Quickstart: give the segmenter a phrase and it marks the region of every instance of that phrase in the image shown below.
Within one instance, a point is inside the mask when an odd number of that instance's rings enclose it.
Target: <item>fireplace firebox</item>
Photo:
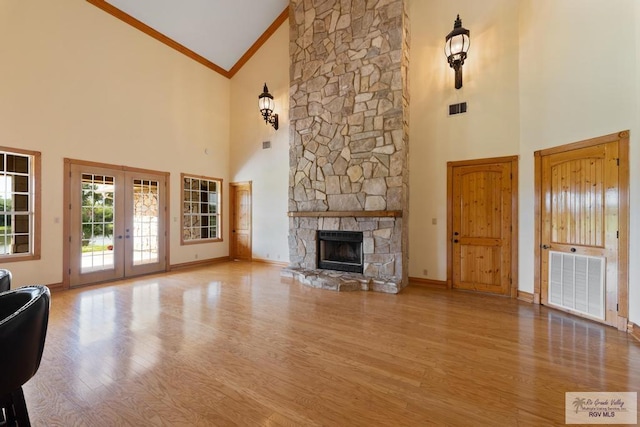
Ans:
[[[363,273],[363,232],[317,230],[317,265],[319,269],[324,269],[358,273]]]

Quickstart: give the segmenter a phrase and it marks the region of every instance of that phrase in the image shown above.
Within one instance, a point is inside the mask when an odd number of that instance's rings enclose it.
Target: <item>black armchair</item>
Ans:
[[[5,292],[0,294],[0,359],[0,424],[4,415],[9,425],[30,426],[30,424],[22,387],[35,374],[39,367],[43,352],[48,322],[50,302],[50,290],[45,286],[26,286]]]
[[[4,292],[10,289],[11,285],[12,276],[10,271],[6,269],[0,269],[0,292]]]

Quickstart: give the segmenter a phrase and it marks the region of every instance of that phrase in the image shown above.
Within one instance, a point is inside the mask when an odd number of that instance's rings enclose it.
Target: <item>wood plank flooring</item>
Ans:
[[[342,293],[313,289],[280,277],[280,269],[269,265],[235,262],[145,277],[54,294],[45,351],[39,372],[23,387],[33,426],[378,426],[535,426],[564,425],[564,404],[566,391],[640,391],[640,344],[623,332],[560,312],[501,297],[410,286],[398,295],[360,292]]]

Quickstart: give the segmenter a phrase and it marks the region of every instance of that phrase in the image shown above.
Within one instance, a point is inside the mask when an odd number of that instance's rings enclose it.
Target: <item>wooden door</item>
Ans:
[[[243,183],[230,183],[230,189],[231,215],[231,222],[230,255],[231,259],[248,260],[252,259],[252,189],[251,182],[245,182]]]
[[[541,284],[541,299],[543,303],[586,317],[592,317],[611,325],[617,325],[618,242],[619,214],[618,140],[605,143],[553,153],[541,156],[541,188],[542,200],[540,246]],[[576,255],[585,260],[599,260],[600,277],[604,279],[604,286],[596,286],[597,278],[592,279],[590,299],[604,296],[604,310],[578,309],[572,296],[566,296],[567,304],[554,304],[550,299],[550,268],[551,256],[562,256],[562,254],[572,255],[567,258],[570,262]],[[566,286],[568,292],[577,292],[578,286],[571,284]],[[579,280],[570,278],[573,283]],[[564,286],[557,292],[564,291]]]
[[[147,171],[126,170],[126,168],[92,164],[83,162],[73,163],[67,165],[69,208],[65,223],[69,223],[69,236],[67,244],[68,255],[66,265],[69,287],[114,280],[166,270],[166,174]]]
[[[450,210],[449,216],[450,246],[450,279],[452,288],[515,296],[517,287],[513,286],[513,269],[516,263],[513,225],[517,212],[514,191],[514,175],[517,164],[515,158],[503,158],[449,164]]]

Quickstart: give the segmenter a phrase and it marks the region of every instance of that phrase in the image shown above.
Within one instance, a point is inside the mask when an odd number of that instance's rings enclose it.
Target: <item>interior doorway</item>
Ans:
[[[535,152],[536,181],[536,270],[534,299],[546,305],[626,330],[628,311],[628,158],[629,132],[626,131]]]
[[[230,247],[230,258],[233,260],[252,260],[252,182],[239,182],[237,183],[230,183],[231,228]]]
[[[447,280],[449,288],[491,293],[517,298],[517,224],[518,212],[517,207],[518,193],[517,188],[518,160],[516,156],[474,160],[448,163],[448,221]]]
[[[65,232],[68,237],[65,241],[65,287],[72,287],[158,272],[166,271],[167,261],[167,173],[71,160],[67,159],[65,163],[65,206],[70,207],[65,213]]]

